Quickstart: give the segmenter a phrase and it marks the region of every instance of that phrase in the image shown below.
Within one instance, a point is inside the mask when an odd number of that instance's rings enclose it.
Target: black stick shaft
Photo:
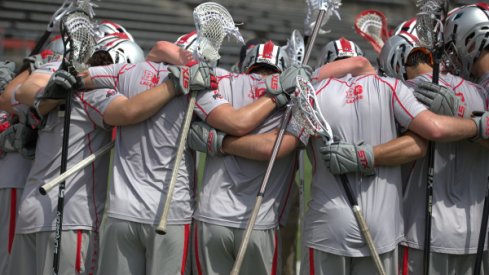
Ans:
[[[65,181],[62,181],[59,185],[58,201],[57,210],[56,221],[55,242],[53,260],[53,274],[55,275],[59,274],[60,257],[61,241],[63,222],[64,203]],[[69,134],[70,130],[71,110],[72,98],[71,91],[66,93],[65,111],[64,118],[63,135],[61,157],[60,174],[62,174],[66,171],[68,158]]]
[[[478,275],[481,273],[481,269],[483,253],[485,244],[485,238],[486,240],[488,222],[489,214],[489,176],[488,178],[488,183],[487,187],[486,194],[484,201],[482,217],[481,225],[478,242],[478,247],[475,264],[474,269],[474,275]]]

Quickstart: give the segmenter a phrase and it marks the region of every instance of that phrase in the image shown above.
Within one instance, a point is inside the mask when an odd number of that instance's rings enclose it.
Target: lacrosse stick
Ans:
[[[110,151],[114,147],[114,142],[110,142],[104,146],[94,153],[85,158],[77,164],[55,178],[49,182],[40,187],[39,191],[42,195],[46,195],[50,190],[57,186],[63,181],[64,181],[69,177],[73,175],[86,167],[95,161],[96,159]]]
[[[246,228],[235,262],[231,271],[231,275],[238,275],[243,261],[258,214],[271,173],[283,139],[284,133],[291,116],[292,110],[292,105],[288,103],[281,123],[279,132],[273,146],[272,154],[268,164],[266,172],[256,199],[254,207]],[[311,1],[317,5],[307,8],[312,9],[316,8],[320,9],[317,20],[313,23],[315,23],[313,32],[308,42],[302,64],[307,64],[315,41],[320,28],[323,24],[323,20],[326,16],[326,21],[329,20],[330,15],[334,13],[339,17],[337,10],[341,4],[341,0],[327,0],[323,2],[319,1]],[[312,2],[308,0],[308,4]]]
[[[227,10],[219,4],[211,2],[207,2],[196,7],[193,14],[197,32],[199,45],[197,49],[197,54],[201,61],[208,62],[212,64],[216,63],[220,56],[218,51],[225,37],[228,35],[235,37],[238,41],[243,42],[243,39],[231,16]],[[167,194],[161,218],[156,230],[157,234],[166,234],[166,230],[170,207],[171,202],[178,174],[179,166],[186,146],[186,142],[195,104],[197,91],[192,91],[181,132],[180,140],[178,146],[175,163],[172,172],[171,180],[169,184]]]
[[[354,22],[354,26],[357,33],[369,42],[372,46],[377,54],[380,54],[381,49],[389,36],[387,28],[387,24],[385,15],[381,12],[376,10],[365,10],[358,14]]]
[[[64,54],[62,63],[59,69],[67,70],[74,75],[85,68],[85,62],[90,58],[93,53],[95,46],[94,32],[93,25],[89,16],[85,11],[89,2],[80,2],[79,8],[64,15],[61,19],[60,32],[64,47]],[[58,275],[59,267],[62,227],[64,206],[64,199],[65,181],[61,181],[59,185],[58,201],[56,219],[56,226],[53,265],[54,275]],[[60,175],[66,171],[68,154],[70,122],[71,114],[72,94],[71,91],[66,93],[64,112],[64,118],[63,135],[61,156]]]
[[[478,243],[478,247],[475,264],[474,271],[473,275],[479,275],[481,272],[481,267],[484,247],[485,245],[485,239],[487,234],[487,230],[489,214],[489,176],[488,179],[488,184],[484,201],[483,209],[482,218],[479,236]]]
[[[310,82],[299,76],[297,78],[297,87],[296,92],[292,98],[293,109],[293,117],[300,125],[304,125],[304,132],[310,135],[319,135],[327,145],[333,143],[333,135],[331,127],[323,116],[317,101],[315,89]],[[354,195],[347,177],[344,173],[340,178],[348,200],[356,219],[360,229],[364,237],[379,274],[384,275],[386,274],[383,267],[376,249],[375,245],[360,207]]]
[[[432,82],[437,85],[439,80],[440,63],[443,52],[443,26],[446,16],[448,8],[448,1],[444,0],[418,0],[417,5],[419,11],[416,17],[417,20],[416,27],[417,34],[421,45],[431,50],[434,62],[433,67]],[[429,274],[430,258],[431,232],[431,225],[433,197],[434,168],[435,156],[435,143],[430,141],[428,153],[428,170],[426,190],[425,234],[424,245],[423,270],[425,275]]]

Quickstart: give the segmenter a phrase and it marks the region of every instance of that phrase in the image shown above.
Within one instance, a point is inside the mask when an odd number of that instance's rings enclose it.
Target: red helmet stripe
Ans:
[[[264,44],[264,46],[262,56],[265,58],[272,58],[273,54],[273,51],[275,46],[272,41],[268,41],[268,42]]]

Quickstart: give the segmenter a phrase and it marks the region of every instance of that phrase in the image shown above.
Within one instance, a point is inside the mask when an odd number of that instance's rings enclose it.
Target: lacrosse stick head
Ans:
[[[280,47],[276,45],[271,41],[269,41],[263,44],[260,44],[248,50],[246,55],[242,63],[242,72],[249,74],[255,69],[259,67],[265,66],[270,68],[277,72],[282,72],[288,65],[288,61],[289,59],[285,51]]]
[[[307,9],[306,18],[304,23],[305,31],[305,35],[309,36],[312,35],[313,30],[315,25],[320,11],[323,10],[326,12],[323,20],[321,23],[321,28],[325,25],[329,19],[333,14],[337,16],[340,21],[341,19],[338,10],[341,5],[341,0],[306,0],[307,5]],[[328,31],[320,30],[320,34],[328,33]]]
[[[303,126],[305,133],[311,136],[320,135],[326,144],[329,144],[333,142],[333,133],[331,128],[325,119],[321,111],[316,95],[316,91],[310,82],[306,79],[300,76],[297,76],[296,81],[296,89],[291,98],[292,106],[292,115],[299,125]]]
[[[212,2],[208,2],[199,5],[194,10],[193,15],[198,36],[198,42],[197,55],[203,60],[207,62],[217,62],[220,57],[219,52],[218,52],[225,37],[229,35],[233,37],[243,44],[244,44],[243,39],[230,14],[222,5]]]
[[[283,47],[286,53],[289,58],[289,64],[294,65],[301,65],[304,58],[305,50],[305,45],[304,40],[302,35],[299,30],[294,30],[290,38],[287,43],[287,45]]]
[[[387,40],[379,55],[379,64],[380,70],[388,76],[403,80],[407,80],[406,69],[406,65],[409,55],[417,51],[421,51],[431,59],[431,53],[425,48],[420,46],[416,37],[406,32],[402,32],[399,34],[393,36]]]
[[[416,29],[419,40],[421,45],[432,50],[439,48],[443,46],[442,42],[443,24],[444,20],[448,11],[448,0],[418,0],[416,5],[418,8],[418,12],[416,16]]]
[[[360,47],[355,43],[342,37],[342,38],[330,42],[324,46],[321,52],[320,57],[318,61],[317,67],[321,67],[323,65],[334,61],[340,59],[359,56],[364,56],[364,54]]]
[[[388,37],[387,23],[385,15],[381,12],[376,10],[365,10],[358,14],[354,22],[354,26],[357,33],[369,42],[373,47],[378,54]]]
[[[63,66],[68,69],[73,73],[73,69],[78,72],[86,68],[86,63],[93,53],[96,46],[94,26],[88,14],[83,9],[78,9],[66,14],[61,20],[60,31],[64,46],[64,51],[65,55],[63,59]]]
[[[489,46],[489,5],[484,3],[469,5],[458,8],[450,12],[446,20],[443,36],[445,46],[444,61],[445,65],[450,72],[468,79],[472,78],[471,73],[473,64],[478,58],[483,50]]]

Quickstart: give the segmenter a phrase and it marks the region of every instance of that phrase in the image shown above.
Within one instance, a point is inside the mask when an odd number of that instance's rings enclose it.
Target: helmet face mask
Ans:
[[[348,40],[344,38],[340,38],[340,39],[332,41],[325,45],[321,52],[317,68],[323,65],[337,60],[344,59],[349,57],[364,56],[364,54],[360,47],[353,42]]]
[[[444,58],[445,65],[450,72],[471,80],[471,71],[474,63],[480,55],[481,51],[489,45],[489,6],[486,4],[475,4],[461,7],[451,11],[446,20],[444,31],[445,48],[446,52]]]
[[[288,65],[288,58],[284,50],[280,47],[276,45],[271,41],[269,41],[263,44],[260,44],[248,50],[244,59],[242,63],[242,71],[245,73],[249,73],[255,69],[262,67],[267,67],[278,72],[282,72]]]

